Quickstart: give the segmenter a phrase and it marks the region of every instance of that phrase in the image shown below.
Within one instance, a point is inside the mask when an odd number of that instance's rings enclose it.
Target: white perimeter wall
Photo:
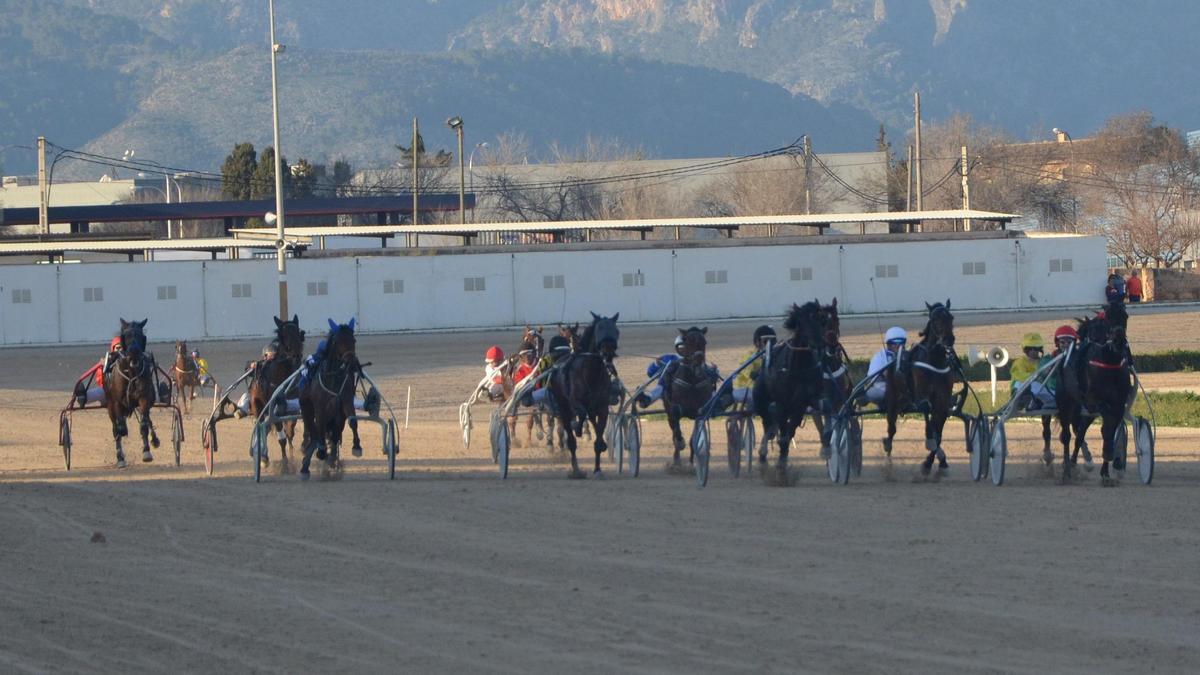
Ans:
[[[689,322],[711,319],[779,315],[790,302],[837,297],[843,313],[920,310],[926,301],[952,299],[954,309],[1010,309],[1099,304],[1106,275],[1105,243],[1101,237],[1034,237],[1022,238],[918,240],[781,245],[732,245],[728,247],[382,256],[291,260],[289,264],[290,307],[308,331],[323,332],[327,316],[344,322],[354,315],[364,332],[500,326],[585,320],[590,310],[608,315],[620,311],[622,320]],[[278,304],[274,261],[251,261],[194,261],[0,266],[0,342],[5,345],[102,342],[114,335],[119,319],[150,319],[147,330],[155,341],[267,335]],[[235,297],[234,286],[249,288],[249,297]],[[625,274],[643,283],[627,287]],[[964,274],[963,263],[972,263],[971,274]]]

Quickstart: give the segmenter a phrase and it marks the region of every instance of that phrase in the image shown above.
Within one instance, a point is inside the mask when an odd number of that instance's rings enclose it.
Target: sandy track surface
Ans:
[[[351,461],[344,479],[308,482],[272,472],[261,485],[250,481],[247,421],[223,422],[217,477],[202,476],[198,412],[187,419],[183,467],[169,466],[165,445],[153,464],[114,470],[107,422],[97,412],[76,417],[75,470],[64,472],[53,426],[72,379],[97,357],[98,349],[6,350],[0,382],[0,669],[7,671],[535,671],[1023,672],[1191,671],[1200,660],[1200,532],[1195,515],[1200,463],[1195,430],[1161,429],[1156,484],[1146,489],[1132,476],[1118,489],[1101,489],[1094,472],[1065,487],[1039,465],[1040,429],[1029,423],[1011,425],[1009,479],[999,489],[969,481],[960,426],[946,429],[952,473],[938,482],[917,478],[921,424],[903,422],[893,463],[879,457],[880,423],[868,422],[866,473],[846,488],[828,485],[810,428],[801,432],[799,486],[772,489],[754,472],[735,479],[715,460],[709,487],[700,491],[690,476],[667,471],[666,423],[647,421],[642,477],[619,477],[605,458],[606,480],[567,481],[565,463],[542,448],[517,447],[510,481],[498,481],[486,447],[486,409],[479,407],[472,449],[461,447],[455,409],[481,375],[480,356],[490,342],[512,347],[512,332],[362,337],[359,350],[394,406],[403,406],[406,387],[413,387],[412,425],[401,437],[400,480],[388,482],[376,430],[365,433],[366,457]],[[1049,333],[1058,317],[1039,315],[981,318],[960,316],[959,342],[1015,343],[1029,327]],[[674,327],[626,327],[619,366],[628,380],[669,343]],[[1193,313],[1135,315],[1130,332],[1185,347],[1198,322]],[[726,371],[736,364],[754,323],[712,324],[710,354]],[[232,381],[259,342],[201,344],[221,381]],[[874,319],[844,322],[852,354],[865,356],[878,340]],[[714,460],[723,458],[723,434],[715,433]]]

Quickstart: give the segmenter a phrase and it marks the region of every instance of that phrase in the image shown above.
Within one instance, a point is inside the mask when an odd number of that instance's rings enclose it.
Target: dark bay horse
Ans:
[[[584,478],[578,466],[576,452],[576,439],[582,436],[589,420],[594,428],[595,475],[601,475],[601,456],[608,447],[603,438],[608,416],[611,388],[616,375],[613,360],[617,355],[619,332],[617,325],[619,313],[605,318],[592,312],[593,320],[580,337],[578,348],[549,379],[550,394],[554,399],[558,421],[566,431],[567,448],[571,454],[571,478]]]
[[[898,415],[913,407],[925,417],[925,445],[928,455],[921,465],[922,475],[931,473],[934,460],[938,461],[939,473],[949,468],[941,443],[943,428],[954,404],[952,391],[960,369],[957,356],[954,350],[953,316],[950,311],[950,299],[944,303],[926,304],[928,315],[927,325],[919,334],[922,339],[904,355],[908,363],[885,371],[886,383],[885,407],[887,414],[887,436],[884,440],[885,453],[890,456]]]
[[[315,372],[309,372],[307,384],[300,393],[300,406],[307,440],[300,472],[301,479],[309,479],[311,459],[315,451],[319,459],[325,460],[327,469],[340,470],[339,449],[342,435],[348,419],[355,417],[354,397],[361,368],[356,353],[355,320],[351,319],[348,324],[336,324],[331,320],[325,355],[313,368]]]
[[[824,330],[821,357],[825,390],[822,399],[822,409],[813,409],[812,417],[821,439],[821,457],[827,460],[831,451],[830,436],[826,431],[825,419],[842,406],[853,387],[853,383],[847,366],[849,358],[840,342],[840,320],[837,307],[837,298],[834,298],[831,304],[822,306]],[[859,424],[856,417],[849,421],[853,425]]]
[[[175,358],[172,376],[175,382],[175,389],[183,403],[182,407],[185,414],[190,414],[190,400],[195,397],[195,390],[200,384],[200,377],[198,365],[188,352],[186,340],[176,340],[175,345]]]
[[[696,419],[716,389],[717,379],[714,370],[706,364],[706,329],[693,326],[685,330],[679,329],[683,342],[679,360],[668,364],[663,375],[662,400],[672,434],[674,451],[673,464],[680,465],[680,453],[687,444],[682,434],[680,422],[681,418]]]
[[[277,317],[273,317],[276,325],[276,348],[274,356],[260,360],[254,365],[255,371],[249,386],[251,414],[257,418],[265,408],[275,390],[291,375],[298,369],[302,362],[305,332],[299,328],[298,314],[290,320],[284,321]],[[295,421],[275,423],[275,427],[280,448],[281,462],[285,472],[288,465],[287,449],[293,438],[296,425]],[[260,459],[263,466],[269,465],[269,457],[264,446]]]
[[[514,373],[513,382],[514,387],[518,383],[515,374],[518,370],[527,369],[536,369],[538,363],[545,351],[545,342],[542,336],[542,327],[533,328],[525,325],[521,342],[513,356],[513,364],[509,371]],[[541,410],[535,408],[529,411],[526,422],[526,446],[532,445],[532,431],[535,423],[539,430],[539,438],[546,434],[546,430],[542,420]],[[518,417],[515,415],[509,418],[510,437],[515,443],[518,438],[516,432]],[[548,445],[552,445],[552,437],[547,437]]]
[[[1078,331],[1081,341],[1062,368],[1059,389],[1056,395],[1060,409],[1060,421],[1064,455],[1064,481],[1069,480],[1069,469],[1075,458],[1067,453],[1071,432],[1075,434],[1077,452],[1088,427],[1097,415],[1102,421],[1103,460],[1101,476],[1103,486],[1114,486],[1118,483],[1110,474],[1110,464],[1116,471],[1125,471],[1124,461],[1115,456],[1115,437],[1117,426],[1123,425],[1127,408],[1133,394],[1131,354],[1126,334],[1128,316],[1122,303],[1109,303],[1104,314],[1080,321]]]
[[[117,359],[104,379],[105,403],[110,418],[116,449],[117,467],[124,468],[126,464],[121,438],[128,435],[127,418],[137,410],[140,420],[140,430],[143,446],[142,462],[154,461],[149,446],[159,447],[158,439],[153,434],[150,417],[150,410],[157,398],[155,383],[155,366],[151,357],[146,352],[146,339],[144,328],[148,320],[128,322],[122,318],[120,335],[122,346],[122,355]]]
[[[820,354],[825,326],[825,317],[819,302],[814,300],[803,305],[793,304],[784,322],[784,328],[793,334],[789,339],[771,348],[769,358],[764,364],[755,383],[752,396],[756,415],[760,417],[764,431],[764,446],[767,439],[776,437],[779,448],[778,468],[785,476],[790,445],[795,432],[811,408],[819,406],[824,390],[822,362]]]

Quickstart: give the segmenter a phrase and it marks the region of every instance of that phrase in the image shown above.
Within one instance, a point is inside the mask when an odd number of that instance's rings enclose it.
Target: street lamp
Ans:
[[[162,191],[165,197],[166,203],[170,205],[171,185],[171,178],[168,169],[157,162],[150,160],[139,160],[139,164],[148,164],[159,167],[163,169],[162,174],[164,178],[165,191]],[[182,195],[180,187],[176,179],[175,184],[178,203],[182,203]],[[171,221],[168,217],[166,220],[168,239],[172,239]],[[134,150],[127,150],[125,158],[127,162],[134,155]],[[182,239],[182,220],[179,224],[180,230],[180,236]],[[145,177],[145,172],[139,172],[138,177]]]
[[[473,163],[475,152],[481,149],[489,147],[488,142],[480,142],[475,145],[470,155],[468,170],[470,174],[470,185],[473,195],[475,194],[474,185],[474,178]],[[476,197],[475,205],[472,211],[472,222],[476,222],[476,212],[479,206],[478,197]]]
[[[277,268],[279,288],[279,316],[281,320],[288,320],[288,307],[285,246],[285,214],[283,200],[282,152],[280,141],[278,87],[277,89],[277,55],[285,51],[285,46],[276,42],[274,10],[274,0],[269,0],[269,19],[271,50],[271,83],[274,151],[275,196],[276,202],[276,234]]]
[[[460,224],[465,224],[465,176],[463,150],[464,144],[464,140],[463,119],[458,116],[454,116],[446,120],[446,125],[456,132],[458,145],[458,156],[460,167]]]

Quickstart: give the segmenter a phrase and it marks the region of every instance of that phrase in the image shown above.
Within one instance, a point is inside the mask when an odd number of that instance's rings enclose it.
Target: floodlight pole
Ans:
[[[285,219],[283,197],[282,155],[280,143],[279,112],[276,59],[277,55],[284,47],[276,42],[274,12],[274,0],[269,0],[271,55],[272,100],[273,126],[276,215],[276,233],[277,267],[279,291],[279,318],[286,321],[288,317],[288,299],[286,267]]]

